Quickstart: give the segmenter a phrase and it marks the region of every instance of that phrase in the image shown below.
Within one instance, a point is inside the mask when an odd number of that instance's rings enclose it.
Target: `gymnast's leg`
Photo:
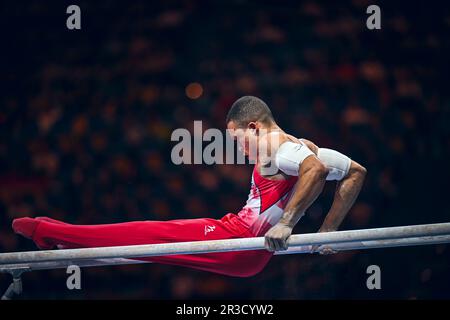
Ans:
[[[69,224],[43,217],[34,219],[30,218],[22,218],[14,220],[13,227],[15,232],[31,239],[41,248],[49,249],[55,246],[66,248],[82,248],[116,246],[211,240],[239,238],[252,236],[245,225],[233,214],[229,214],[221,219],[189,219],[165,221],[139,221],[113,224],[91,225],[77,225]],[[262,250],[250,251],[185,255],[139,258],[138,260],[177,265],[228,275],[244,277],[253,275],[262,270],[272,255],[269,251]]]

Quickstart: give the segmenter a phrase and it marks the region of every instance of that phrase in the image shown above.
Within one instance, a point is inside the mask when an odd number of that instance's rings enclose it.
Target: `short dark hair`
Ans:
[[[274,118],[270,109],[264,101],[256,97],[252,96],[243,96],[234,102],[229,111],[226,120],[227,125],[231,121],[235,122],[238,127],[245,127],[248,123],[253,121],[257,121],[261,122],[265,124],[270,124],[274,122]]]

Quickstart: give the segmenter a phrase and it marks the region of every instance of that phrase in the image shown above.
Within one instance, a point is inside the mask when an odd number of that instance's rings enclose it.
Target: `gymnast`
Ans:
[[[338,181],[333,202],[318,232],[336,231],[353,204],[359,193],[365,177],[366,169],[348,157],[332,149],[320,148],[310,141],[296,138],[283,131],[276,123],[270,109],[261,99],[251,96],[244,96],[234,102],[226,118],[227,129],[233,138],[237,140],[239,148],[246,156],[255,161],[251,182],[251,188],[246,205],[236,214],[230,212],[220,219],[205,218],[164,221],[138,221],[112,224],[90,225],[75,225],[45,217],[14,219],[12,226],[16,233],[33,240],[40,249],[51,249],[56,247],[62,249],[136,245],[239,238],[265,236],[265,250],[261,250],[135,258],[139,260],[187,267],[230,276],[243,277],[253,276],[263,270],[275,251],[287,249],[287,241],[294,227],[321,192],[326,181]],[[334,252],[330,247],[322,246],[317,248],[321,254],[329,254]]]

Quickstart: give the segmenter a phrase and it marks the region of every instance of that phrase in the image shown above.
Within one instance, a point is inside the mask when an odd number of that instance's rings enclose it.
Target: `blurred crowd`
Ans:
[[[449,51],[450,11],[442,3],[433,5],[381,2],[382,30],[367,30],[366,24],[368,0],[330,2],[296,1],[281,3],[274,1],[238,0],[213,2],[186,0],[182,1],[79,2],[82,29],[69,31],[65,26],[65,6],[37,1],[7,4],[8,22],[2,66],[2,83],[0,102],[0,251],[35,250],[32,242],[14,235],[10,227],[12,219],[25,216],[47,216],[77,224],[111,223],[138,220],[161,220],[206,217],[219,218],[229,212],[237,212],[244,205],[250,187],[251,165],[173,165],[170,158],[172,148],[171,133],[177,128],[192,128],[194,120],[203,120],[203,128],[225,128],[225,116],[233,101],[243,95],[255,95],[267,102],[280,126],[296,136],[312,140],[320,146],[334,148],[350,156],[368,169],[368,176],[360,196],[341,229],[364,228],[448,221],[447,189],[450,136]],[[261,274],[249,279],[232,279],[177,267],[147,266],[110,267],[86,269],[83,274],[85,285],[80,293],[65,290],[65,274],[60,270],[38,272],[24,276],[29,282],[24,294],[31,298],[254,298],[282,299],[371,298],[450,298],[449,247],[437,246],[345,253],[328,257],[308,255],[275,258]],[[298,225],[296,232],[316,232],[332,201],[334,187],[331,183]],[[365,286],[366,269],[369,264],[379,264],[386,276],[382,292],[369,292]],[[8,278],[1,276],[0,284],[6,288]]]

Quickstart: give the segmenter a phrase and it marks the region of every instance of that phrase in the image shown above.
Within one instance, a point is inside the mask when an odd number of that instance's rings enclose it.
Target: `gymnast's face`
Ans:
[[[238,145],[238,149],[246,156],[251,160],[256,160],[257,154],[258,139],[257,132],[258,127],[257,123],[253,122],[249,123],[246,127],[238,127],[234,121],[230,121],[227,125],[227,130],[230,135],[233,139],[237,141]]]

